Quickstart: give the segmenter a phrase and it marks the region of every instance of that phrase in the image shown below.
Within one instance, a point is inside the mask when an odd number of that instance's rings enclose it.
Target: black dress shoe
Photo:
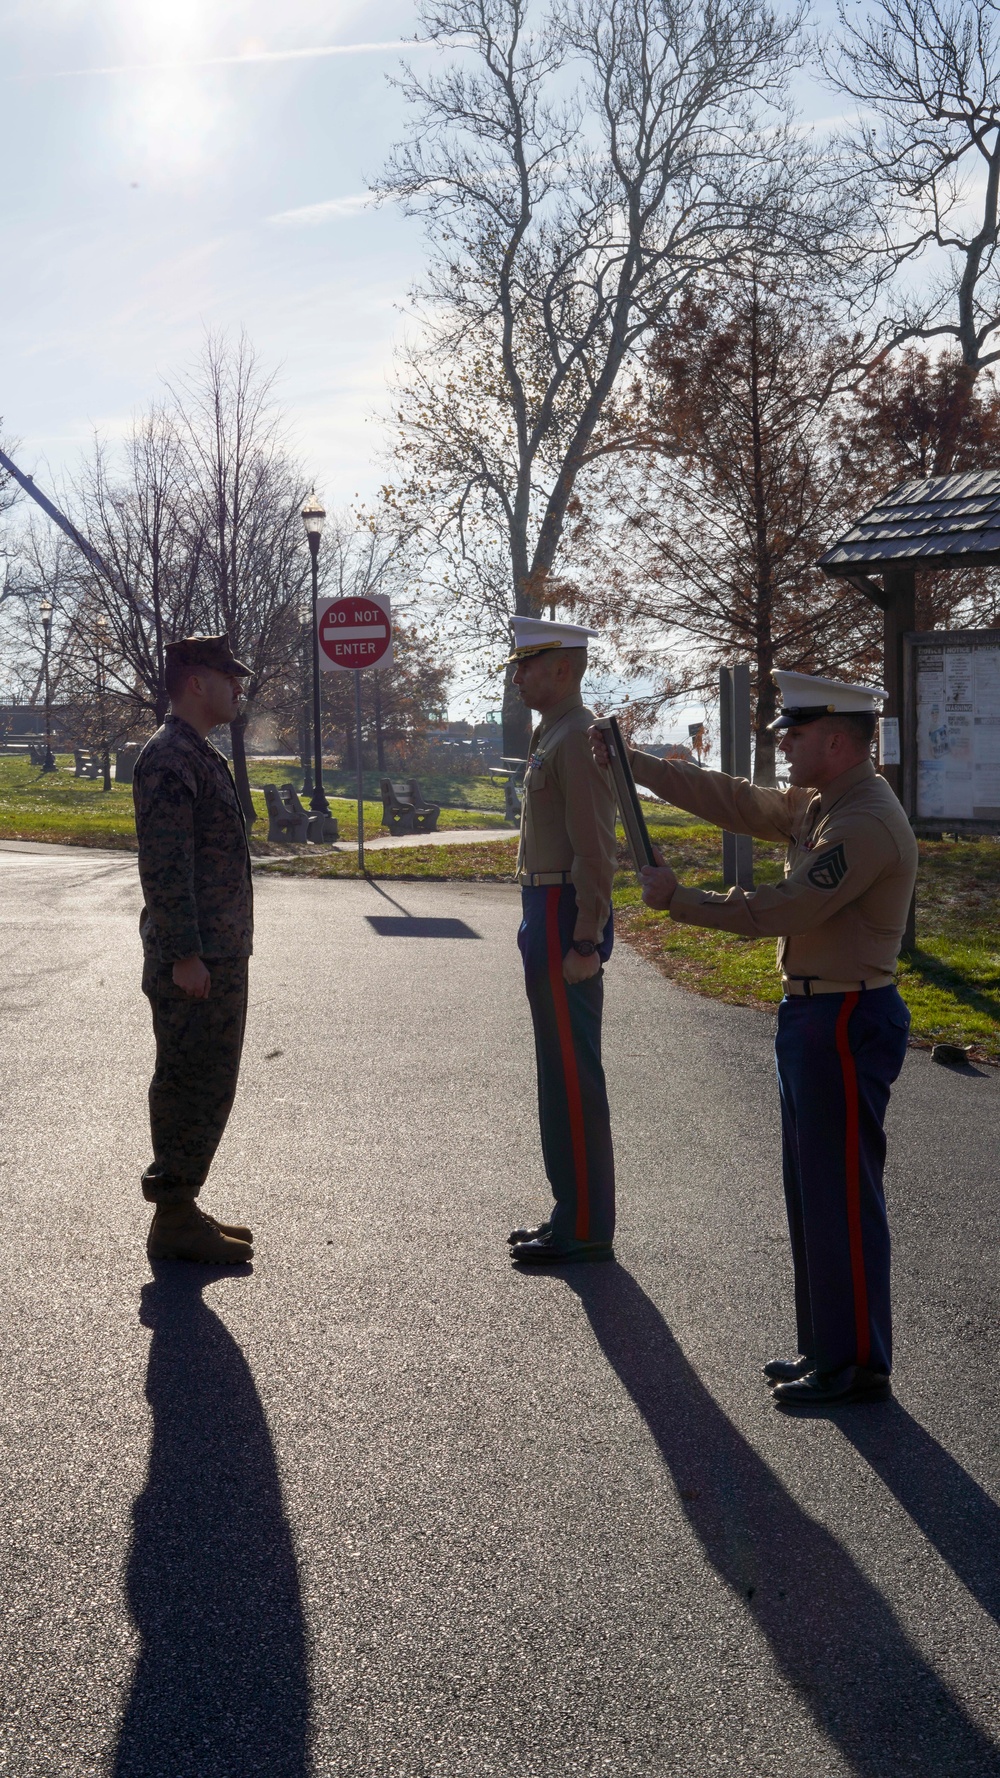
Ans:
[[[572,1263],[610,1261],[614,1257],[612,1243],[588,1243],[564,1244],[554,1241],[549,1233],[542,1236],[517,1243],[511,1247],[511,1258],[518,1265],[552,1265]]]
[[[784,1360],[778,1359],[770,1361],[763,1366],[763,1374],[768,1384],[772,1387],[778,1383],[795,1381],[809,1374],[815,1367],[815,1359],[801,1354],[793,1360]]]
[[[833,1372],[812,1371],[798,1380],[776,1384],[771,1397],[776,1406],[787,1409],[804,1409],[839,1405],[852,1402],[882,1400],[891,1395],[889,1374],[859,1366],[847,1366]]]
[[[507,1238],[509,1244],[514,1245],[548,1235],[551,1231],[551,1221],[543,1221],[539,1225],[529,1228],[521,1228],[511,1231]]]

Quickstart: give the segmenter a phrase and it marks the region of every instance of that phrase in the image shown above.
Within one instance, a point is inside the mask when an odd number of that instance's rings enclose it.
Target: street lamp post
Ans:
[[[309,640],[313,623],[313,613],[309,603],[303,603],[299,610],[301,639],[300,660],[302,675],[302,694],[299,718],[300,759],[302,772],[302,797],[312,796],[314,790],[310,752]]]
[[[45,751],[42,772],[51,772],[57,769],[51,745],[50,647],[53,607],[50,601],[44,599],[40,606],[40,614],[43,627],[44,645],[45,726]]]
[[[314,771],[315,781],[309,805],[311,810],[318,813],[329,813],[329,805],[323,791],[319,648],[317,613],[318,595],[318,557],[320,541],[326,515],[314,489],[301,509],[301,514],[306,531],[311,555],[312,589],[312,609],[311,614],[312,634],[314,754]]]
[[[107,730],[105,695],[106,690],[105,667],[105,655],[109,627],[107,617],[102,613],[96,617],[96,653],[98,712],[101,740],[103,783],[103,790],[107,793],[111,791],[110,752]]]

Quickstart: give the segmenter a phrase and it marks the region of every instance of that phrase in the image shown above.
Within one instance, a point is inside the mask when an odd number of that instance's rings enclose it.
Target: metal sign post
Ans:
[[[357,787],[357,843],[359,872],[363,873],[365,868],[364,857],[364,801],[363,776],[362,729],[361,669],[354,669]]]
[[[390,600],[376,593],[323,600],[317,609],[317,631],[321,667],[327,671],[349,671],[354,673],[357,782],[357,835],[359,872],[364,872],[364,798],[363,775],[361,673],[368,667],[382,668],[392,664],[393,652]]]
[[[720,737],[721,769],[730,775],[750,779],[751,773],[750,669],[748,664],[744,662],[720,669]],[[737,885],[747,890],[754,887],[752,839],[750,835],[737,835],[723,831],[723,882],[726,887]]]

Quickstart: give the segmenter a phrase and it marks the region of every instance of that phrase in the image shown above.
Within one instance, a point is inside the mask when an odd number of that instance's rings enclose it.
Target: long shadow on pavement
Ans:
[[[143,1641],[113,1767],[115,1778],[306,1778],[309,1704],[306,1646],[296,1563],[270,1434],[249,1366],[225,1326],[203,1301],[201,1293],[220,1273],[200,1267],[164,1263],[142,1292],[141,1319],[153,1329],[146,1391],[154,1419],[147,1486],[136,1501],[128,1574],[128,1600]]]
[[[968,1473],[899,1403],[893,1400],[875,1416],[838,1416],[840,1431],[876,1473],[981,1607],[1000,1624],[1000,1507]]]
[[[620,1266],[569,1270],[565,1278],[580,1298],[602,1350],[644,1418],[674,1479],[686,1515],[709,1561],[741,1601],[768,1645],[778,1670],[843,1758],[864,1778],[922,1778],[937,1772],[952,1778],[985,1778],[1000,1773],[1000,1749],[976,1724],[922,1656],[879,1591],[830,1532],[805,1512],[719,1407],[685,1357],[662,1315],[636,1281]],[[841,1409],[836,1417],[842,1429],[886,1415],[881,1403]]]

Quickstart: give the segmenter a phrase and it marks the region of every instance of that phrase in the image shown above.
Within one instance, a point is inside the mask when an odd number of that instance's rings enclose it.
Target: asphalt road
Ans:
[[[955,1075],[912,1053],[889,1113],[898,1345],[895,1401],[799,1422],[776,1414],[759,1379],[759,1362],[792,1344],[769,1018],[687,997],[620,946],[608,971],[607,1050],[620,1170],[619,1264],[545,1276],[513,1276],[504,1254],[507,1228],[543,1209],[527,1019],[514,944],[516,896],[505,888],[258,879],[258,944],[242,1093],[204,1200],[211,1210],[255,1223],[259,1259],[244,1276],[146,1263],[140,1191],[151,1036],[138,987],[137,886],[131,857],[7,848],[0,851],[4,1108],[0,1144],[0,1514],[3,1544],[0,1772],[19,1778],[425,1778],[563,1778],[580,1773],[632,1778],[986,1778],[1000,1770],[997,1074]]]

